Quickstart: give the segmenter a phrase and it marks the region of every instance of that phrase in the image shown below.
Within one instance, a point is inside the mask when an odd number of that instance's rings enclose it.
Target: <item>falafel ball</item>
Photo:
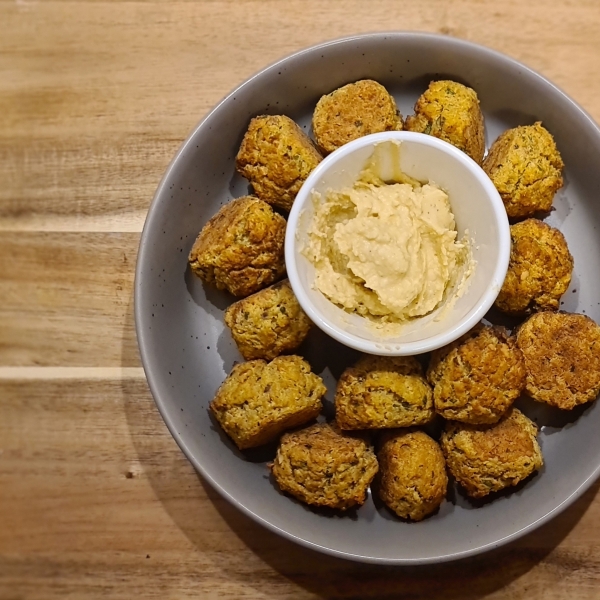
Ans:
[[[219,388],[210,406],[210,410],[225,431],[241,450],[262,445],[277,438],[282,431],[304,424],[317,417],[322,408],[321,397],[327,392],[322,379],[311,371],[310,366],[304,359],[298,356],[279,356],[269,363],[260,359],[237,364]]]
[[[234,303],[227,308],[224,315],[225,324],[230,328],[233,338],[242,356],[247,360],[260,358],[270,360],[281,354],[291,352],[301,344],[312,327],[312,323],[302,309],[292,290],[289,280],[286,279]]]
[[[388,436],[377,454],[379,462],[381,478],[378,490],[381,500],[394,512],[402,518],[419,521],[436,511],[445,498],[448,482],[444,457],[439,445],[425,433],[420,431],[408,432],[404,431]]]
[[[573,267],[573,259],[563,235],[560,231],[537,219],[528,219],[510,226],[512,243],[508,270],[501,290],[495,302],[496,307],[505,313],[517,315],[543,310],[558,310],[560,297],[565,293],[570,283]]]
[[[542,125],[540,121],[533,125],[516,127],[503,132],[491,146],[482,166],[494,184],[502,199],[509,217],[514,218],[528,217],[537,212],[546,212],[550,210],[555,193],[563,185],[562,170],[564,165],[552,135]]]
[[[378,470],[378,463],[373,449],[360,437],[341,432],[337,427],[324,423],[318,423],[307,428],[283,435],[274,461],[271,466],[272,473],[281,490],[310,505],[343,510],[362,505],[366,499],[367,489]]]
[[[480,165],[485,152],[484,119],[477,94],[472,88],[450,80],[431,81],[428,88],[418,99],[414,108],[415,114],[407,117],[405,124],[405,130],[428,134],[439,138],[457,147],[468,155]]]
[[[595,399],[600,391],[600,327],[590,318],[584,315],[548,312],[541,312],[531,316],[517,331],[517,343],[523,354],[527,376],[525,390],[535,400],[566,410]]]
[[[394,99],[381,84],[372,80],[361,80],[341,87],[328,94],[321,97],[317,104],[313,115],[312,126],[315,139],[318,146],[325,153],[329,153],[351,141],[369,134],[402,129],[402,119],[397,109]]]
[[[427,423],[432,420],[434,414],[431,388],[424,377],[421,365],[414,357],[385,357],[365,355],[353,366],[346,369],[339,379],[335,397],[336,422],[344,430],[405,427]]]
[[[447,422],[440,443],[449,471],[471,497],[480,498],[508,487],[516,485],[543,466],[543,459],[537,439],[537,428],[534,422],[514,407],[498,424],[477,426],[466,424]]]
[[[455,342],[433,352],[427,375],[428,380],[433,386],[434,409],[444,418],[473,424],[493,423],[499,420],[521,393],[525,385],[525,367],[521,351],[517,348],[516,341],[501,327],[478,326]]]
[[[195,241],[188,258],[192,271],[204,281],[208,283],[214,283],[218,289],[226,289],[235,296],[242,297],[253,293],[277,280],[285,273],[284,248],[286,221],[282,216],[274,212],[271,206],[255,197],[247,196],[233,200],[224,206],[204,226]]]
[[[245,134],[236,158],[236,167],[238,172],[250,181],[255,194],[261,199],[281,209],[289,211],[297,194],[307,177],[323,158],[310,139],[294,121],[285,115],[274,116],[258,116],[252,119]]]

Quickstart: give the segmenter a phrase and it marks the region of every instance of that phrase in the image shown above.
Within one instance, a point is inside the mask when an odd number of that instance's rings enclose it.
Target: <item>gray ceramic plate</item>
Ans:
[[[600,473],[600,407],[593,403],[565,415],[521,400],[520,405],[541,427],[540,440],[546,463],[542,471],[510,494],[476,507],[455,489],[435,516],[415,525],[399,521],[372,497],[357,512],[343,517],[320,514],[279,493],[271,481],[265,464],[274,454],[273,447],[242,454],[226,438],[209,416],[207,405],[233,364],[241,359],[221,318],[232,297],[204,286],[188,270],[186,257],[199,230],[224,203],[248,192],[247,182],[234,173],[234,158],[250,117],[264,113],[286,113],[309,131],[312,110],[321,95],[349,82],[368,77],[380,81],[394,94],[403,115],[410,114],[417,98],[433,78],[452,78],[477,90],[486,120],[488,145],[506,128],[539,120],[553,133],[566,164],[564,186],[554,201],[555,210],[547,220],[564,232],[575,260],[575,273],[562,309],[585,313],[600,322],[600,202],[600,180],[596,174],[600,158],[600,131],[588,115],[554,85],[519,63],[490,50],[451,38],[417,33],[390,33],[360,36],[335,41],[297,53],[255,75],[224,99],[194,130],[168,168],[150,208],[142,236],[135,281],[135,311],[137,332],[144,368],[159,410],[175,439],[197,470],[226,498],[257,521],[292,540],[321,551],[361,561],[401,564],[439,562],[475,554],[513,540],[558,514],[586,490]],[[326,381],[331,401],[336,379],[356,355],[315,330],[301,351]]]

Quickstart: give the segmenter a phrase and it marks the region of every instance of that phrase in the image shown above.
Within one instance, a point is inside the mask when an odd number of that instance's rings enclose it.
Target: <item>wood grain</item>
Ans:
[[[399,569],[358,565],[307,551],[270,533],[235,510],[201,481],[173,441],[157,412],[140,369],[132,318],[132,285],[139,236],[151,198],[173,154],[197,122],[232,88],[267,64],[311,44],[363,31],[414,30],[437,32],[484,44],[522,61],[551,79],[600,121],[600,82],[594,71],[600,51],[600,4],[595,0],[570,0],[552,5],[542,0],[425,0],[411,3],[401,0],[318,0],[86,1],[0,0],[0,411],[0,599],[111,598],[458,599],[586,599],[600,598],[600,500],[597,485],[555,520],[517,543],[475,559],[435,567]]]
[[[0,232],[0,298],[0,365],[83,366],[136,366],[140,364],[133,325],[132,290],[139,237],[138,233],[104,233]]]

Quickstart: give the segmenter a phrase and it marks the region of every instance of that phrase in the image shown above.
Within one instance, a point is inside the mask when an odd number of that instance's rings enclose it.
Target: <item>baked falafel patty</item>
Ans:
[[[537,439],[537,425],[517,409],[513,408],[504,418],[494,425],[475,425],[447,422],[440,443],[449,471],[471,497],[480,498],[508,487],[514,486],[543,466],[543,459]]]
[[[219,388],[210,406],[210,410],[224,430],[232,439],[240,449],[255,447],[276,439],[282,431],[307,423],[317,417],[322,408],[321,397],[327,392],[322,379],[311,371],[310,366],[304,359],[298,356],[281,356],[268,363],[260,359],[237,364]]]
[[[537,212],[546,212],[550,210],[556,192],[563,184],[562,171],[564,164],[553,137],[539,121],[533,125],[516,127],[503,132],[491,146],[482,166],[494,184],[502,199],[509,217],[516,218],[533,216]]]
[[[525,367],[521,351],[517,348],[516,341],[501,327],[478,326],[454,342],[433,352],[427,374],[427,378],[432,385],[435,411],[445,418],[472,424],[494,423],[499,420],[521,393],[525,385]]]
[[[283,435],[274,461],[271,466],[272,473],[276,482],[283,491],[310,505],[343,510],[362,505],[366,499],[367,489],[378,470],[378,464],[374,451],[362,438],[341,432],[337,427],[324,423],[318,423],[305,429]]]
[[[422,431],[402,431],[388,436],[377,454],[381,477],[378,492],[381,499],[392,511],[402,518],[419,521],[436,511],[445,498],[448,482],[444,457],[438,443]]]
[[[247,196],[233,200],[224,206],[205,224],[194,243],[188,258],[191,270],[205,282],[215,284],[218,289],[225,289],[234,295],[240,297],[247,296],[272,283],[285,273],[284,248],[286,221],[282,216],[274,212],[271,206],[255,197]]]
[[[317,144],[325,153],[329,153],[349,142],[369,134],[402,129],[402,119],[398,112],[394,99],[381,84],[372,80],[361,80],[354,83],[347,84],[320,98],[314,111],[312,123],[313,133]]]
[[[260,358],[270,360],[281,354],[295,350],[303,341],[312,327],[312,323],[302,309],[292,290],[289,280],[286,279],[234,303],[227,308],[224,315],[225,324],[230,328],[233,338],[242,356],[247,360]]]
[[[484,119],[476,92],[471,88],[454,81],[445,80],[431,81],[428,88],[418,99],[414,108],[415,114],[407,117],[405,124],[405,130],[428,134],[448,142],[463,151],[480,165],[485,152]]]
[[[496,308],[508,314],[519,315],[542,310],[558,310],[561,296],[565,293],[569,286],[573,269],[573,259],[563,235],[560,231],[537,219],[528,219],[510,226],[512,244],[508,269],[502,288],[495,302]]]
[[[525,390],[533,399],[566,410],[595,399],[600,391],[600,327],[587,315],[547,312],[542,312],[533,315],[518,328],[516,338],[524,357],[526,374]]]
[[[428,423],[434,417],[432,394],[431,388],[424,377],[420,363],[413,357],[384,357],[365,355],[352,367],[347,368],[339,379],[335,397],[336,420],[341,429],[363,429],[404,427]]]
[[[297,194],[307,177],[323,158],[310,139],[294,121],[285,115],[259,116],[252,119],[245,134],[236,158],[236,170],[251,182],[255,194],[264,201],[284,210],[289,211]]]

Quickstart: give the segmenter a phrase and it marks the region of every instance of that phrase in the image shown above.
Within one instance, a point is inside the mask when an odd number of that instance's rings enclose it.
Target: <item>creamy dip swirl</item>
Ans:
[[[328,192],[325,198],[316,198],[316,211],[310,228],[304,253],[316,268],[315,286],[333,302],[351,312],[378,319],[399,322],[426,315],[443,303],[449,289],[463,288],[472,266],[470,247],[467,236],[457,241],[456,225],[447,194],[435,185],[415,182],[386,184],[373,178],[363,178],[351,188]]]

